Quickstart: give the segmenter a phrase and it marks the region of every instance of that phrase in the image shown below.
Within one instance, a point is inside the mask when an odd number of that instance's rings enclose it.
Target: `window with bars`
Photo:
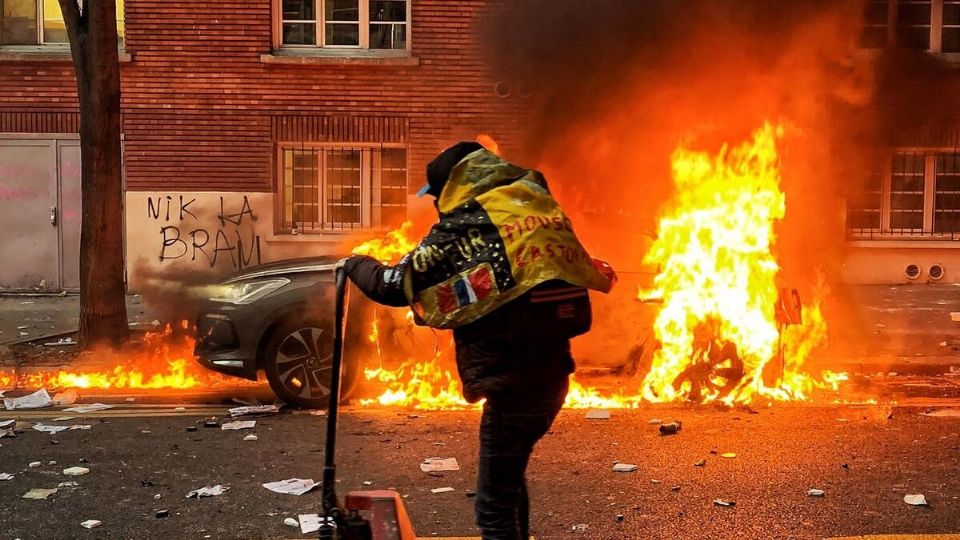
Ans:
[[[894,153],[882,172],[872,175],[860,192],[848,198],[846,220],[848,237],[852,239],[895,239],[908,237],[913,239],[954,240],[960,241],[960,150],[919,149]]]
[[[869,0],[866,2],[861,31],[861,47],[877,49],[892,47],[921,50],[939,53],[960,53],[960,0]]]
[[[894,156],[891,170],[890,191],[890,229],[899,232],[922,232],[924,224],[925,166],[925,156],[921,153],[899,153]]]
[[[61,9],[58,0],[0,0],[0,45],[39,45],[68,44],[68,39]],[[124,27],[123,0],[117,0],[117,27],[120,46],[123,46]]]
[[[879,231],[881,228],[883,188],[883,169],[873,171],[868,177],[861,192],[847,199],[847,225],[850,230],[859,233],[869,231]]]
[[[280,0],[281,26],[281,45],[295,47],[310,46],[337,49],[408,50],[410,7],[408,0]]]
[[[405,219],[407,190],[407,155],[404,147],[367,147],[361,146],[281,145],[279,154],[283,216],[282,229],[290,231],[331,231],[395,227]]]
[[[960,232],[960,154],[955,153],[951,154],[936,154],[935,159],[935,190],[933,232],[942,233],[955,233]]]

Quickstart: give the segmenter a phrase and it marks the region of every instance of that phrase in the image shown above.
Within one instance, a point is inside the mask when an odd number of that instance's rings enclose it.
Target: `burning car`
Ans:
[[[326,406],[330,392],[333,321],[334,272],[335,258],[320,257],[280,261],[255,267],[229,277],[213,288],[214,294],[201,305],[197,320],[197,340],[195,354],[202,365],[214,371],[255,381],[261,369],[274,393],[288,403],[306,407]],[[359,381],[361,369],[360,361],[348,362],[344,364],[343,395],[348,397]],[[370,311],[370,304],[359,294],[352,296],[350,302],[351,321],[362,322]],[[365,324],[347,324],[348,343],[362,345],[365,341],[359,331]]]

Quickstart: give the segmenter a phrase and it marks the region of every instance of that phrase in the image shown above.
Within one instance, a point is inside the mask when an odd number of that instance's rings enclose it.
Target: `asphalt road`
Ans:
[[[724,539],[817,538],[860,534],[960,532],[960,418],[923,417],[917,409],[893,409],[883,406],[778,406],[751,412],[655,406],[633,411],[614,411],[610,420],[586,420],[583,411],[564,411],[535,453],[529,473],[533,503],[533,526],[538,538]],[[316,510],[316,492],[300,496],[274,494],[260,484],[295,477],[320,479],[324,418],[300,412],[257,418],[257,441],[242,441],[251,431],[223,431],[196,423],[207,415],[223,415],[222,407],[195,405],[176,413],[172,405],[148,406],[119,403],[117,408],[59,423],[89,423],[93,428],[50,435],[27,428],[15,438],[0,439],[0,471],[15,477],[0,483],[3,538],[304,538],[282,520]],[[402,494],[420,537],[477,534],[472,525],[472,500],[465,495],[474,483],[477,413],[347,409],[340,428],[340,490],[394,488]],[[420,460],[433,456],[457,458],[463,470],[432,477],[419,470]],[[649,419],[683,419],[683,430],[677,436],[661,437]],[[78,487],[65,487],[47,500],[21,499],[30,488],[52,488],[65,481],[77,481]],[[223,496],[185,500],[187,491],[219,483],[231,487]],[[23,413],[22,421],[43,422],[62,414],[55,411]],[[912,507],[903,502],[904,494],[924,493],[930,507]],[[92,471],[81,477],[64,477],[61,470],[79,464]],[[614,461],[640,465],[635,473],[613,473]],[[88,519],[101,520],[103,526],[87,531],[79,524]],[[736,501],[732,509],[713,505],[717,498]],[[824,498],[808,497],[810,487],[825,490]],[[454,492],[434,494],[429,490],[448,485]],[[169,518],[156,518],[159,510],[169,510]],[[0,420],[17,416],[0,410]]]

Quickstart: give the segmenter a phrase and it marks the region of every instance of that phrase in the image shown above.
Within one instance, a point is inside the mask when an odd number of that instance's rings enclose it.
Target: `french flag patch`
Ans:
[[[494,290],[494,278],[489,266],[484,265],[464,275],[453,281],[438,287],[436,291],[438,306],[442,314],[446,314],[487,298]]]

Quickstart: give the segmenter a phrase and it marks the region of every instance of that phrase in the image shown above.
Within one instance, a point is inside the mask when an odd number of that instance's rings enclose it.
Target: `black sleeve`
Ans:
[[[393,307],[404,307],[410,305],[403,291],[402,280],[403,266],[393,267],[379,263],[376,259],[366,256],[352,256],[347,261],[344,268],[347,275],[360,290],[370,299],[381,304]]]

